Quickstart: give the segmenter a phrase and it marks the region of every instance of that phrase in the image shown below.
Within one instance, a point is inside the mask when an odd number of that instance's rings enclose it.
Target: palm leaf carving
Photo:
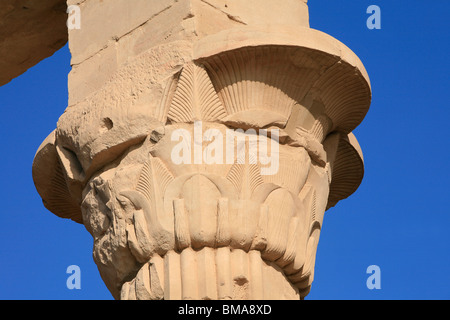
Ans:
[[[257,187],[263,184],[263,180],[260,173],[260,166],[256,162],[254,158],[253,160],[254,155],[248,153],[248,142],[246,142],[246,154],[249,154],[249,159],[237,159],[236,163],[234,163],[229,172],[227,178],[233,185],[239,194],[239,199],[250,199]]]
[[[152,157],[145,164],[143,168],[137,185],[136,190],[130,190],[122,192],[121,195],[126,197],[133,203],[137,210],[142,210],[145,219],[136,219],[139,215],[139,211],[135,213],[135,229],[143,228],[142,229],[148,230],[148,236],[152,239],[141,239],[141,241],[145,240],[156,243],[156,247],[164,251],[164,248],[170,249],[171,245],[171,235],[168,228],[165,228],[165,223],[161,220],[164,216],[163,211],[163,197],[165,189],[169,183],[173,180],[173,176],[160,159]],[[138,236],[137,231],[135,236]],[[140,233],[144,235],[145,233]]]
[[[168,117],[171,121],[182,123],[190,123],[197,120],[212,121],[216,121],[224,118],[227,114],[217,94],[206,70],[202,66],[192,63],[185,66],[182,72],[169,110]]]

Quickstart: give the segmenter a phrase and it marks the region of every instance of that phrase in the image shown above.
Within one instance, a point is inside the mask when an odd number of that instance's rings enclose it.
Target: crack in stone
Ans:
[[[234,16],[224,11],[217,7],[205,0],[199,0],[202,2],[208,5],[224,14],[231,20],[238,23],[245,25],[248,25],[238,16]]]
[[[119,37],[114,35],[113,40],[116,42],[120,41],[122,38],[132,33],[138,29],[145,25],[156,17],[173,7],[174,4],[171,4],[171,5],[167,7],[156,13],[139,25],[124,34]],[[80,65],[86,61],[97,55],[99,53],[103,51],[109,47],[109,45],[107,44],[104,46],[99,50],[77,63],[74,63],[71,65],[72,67]],[[179,1],[175,1],[175,3],[177,2]]]

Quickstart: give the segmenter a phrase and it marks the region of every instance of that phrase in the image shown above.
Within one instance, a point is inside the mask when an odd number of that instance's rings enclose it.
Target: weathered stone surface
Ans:
[[[156,1],[140,0],[133,0],[131,6],[129,0],[116,0],[113,5],[107,1],[85,1],[69,0],[67,5],[80,5],[82,20],[82,29],[70,30],[70,47],[72,55],[72,64],[77,65],[127,35],[143,27],[142,32],[136,37],[134,46],[127,45],[128,49],[146,44],[153,46],[163,41],[171,41],[179,37],[202,36],[241,25],[282,24],[309,27],[307,1],[299,0],[288,0],[281,6],[275,1],[248,0],[244,1],[208,0],[160,0]]]
[[[332,37],[309,28],[306,1],[286,1],[282,7],[275,0],[240,0],[118,1],[113,5],[105,1],[69,1],[81,7],[81,30],[71,30],[69,36],[73,67],[69,80],[69,106],[58,122],[55,132],[48,137],[37,152],[33,166],[33,178],[47,208],[59,216],[83,223],[94,238],[94,259],[107,286],[116,299],[299,299],[308,295],[314,276],[315,256],[326,209],[355,192],[363,177],[363,161],[360,147],[352,133],[367,114],[371,98],[370,81],[362,63],[350,49]]]
[[[0,6],[0,85],[4,85],[30,68],[42,60],[50,56],[59,49],[67,42],[68,36],[66,23],[67,17],[66,11],[67,7],[64,0],[41,0],[37,1],[29,0],[2,0]]]

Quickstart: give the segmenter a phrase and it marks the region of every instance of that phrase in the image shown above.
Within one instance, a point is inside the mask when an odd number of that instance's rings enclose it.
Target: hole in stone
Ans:
[[[248,280],[243,276],[241,276],[236,278],[235,277],[234,281],[237,286],[243,286],[247,284],[248,282]]]
[[[102,120],[100,127],[100,132],[102,133],[112,129],[114,124],[113,125],[113,121],[108,117],[107,117],[103,119]]]

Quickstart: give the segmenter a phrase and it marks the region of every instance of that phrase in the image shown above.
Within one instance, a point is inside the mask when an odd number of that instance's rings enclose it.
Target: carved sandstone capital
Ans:
[[[364,170],[361,151],[352,131],[363,119],[370,105],[370,83],[365,69],[354,53],[332,37],[304,26],[284,25],[242,25],[192,38],[159,43],[121,65],[98,90],[68,108],[59,121],[56,129],[39,148],[33,164],[33,175],[37,189],[47,209],[59,216],[83,223],[94,239],[94,259],[107,286],[116,299],[300,299],[308,295],[314,276],[315,257],[325,211],[353,193],[361,182]]]

